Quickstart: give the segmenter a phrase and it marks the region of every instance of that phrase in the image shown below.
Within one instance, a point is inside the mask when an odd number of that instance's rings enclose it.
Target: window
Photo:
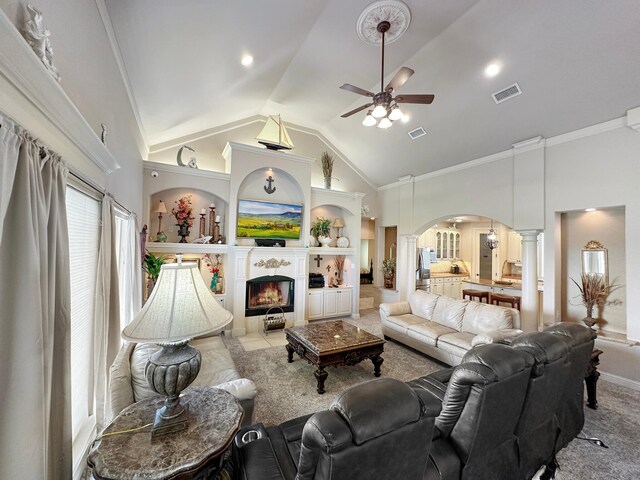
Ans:
[[[94,366],[94,324],[96,273],[99,245],[101,205],[98,200],[72,187],[67,187],[67,209],[69,236],[71,305],[71,364],[72,424],[74,472],[82,459],[95,429]]]

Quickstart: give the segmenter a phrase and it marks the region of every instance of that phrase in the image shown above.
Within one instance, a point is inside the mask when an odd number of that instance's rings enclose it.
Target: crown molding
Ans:
[[[148,161],[144,161],[143,166],[144,170],[151,171],[155,170],[163,172],[194,176],[202,178],[208,178],[220,180],[228,182],[230,181],[230,174],[208,170],[186,167],[170,164]]]

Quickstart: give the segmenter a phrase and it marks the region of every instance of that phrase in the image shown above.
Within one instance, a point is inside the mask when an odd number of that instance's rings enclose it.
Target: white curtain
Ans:
[[[101,431],[106,425],[109,410],[108,402],[109,396],[108,391],[109,369],[115,358],[120,347],[120,325],[119,284],[117,265],[115,227],[115,214],[114,201],[110,194],[106,194],[103,199],[102,206],[102,225],[96,275],[96,298],[95,311],[96,339],[94,360],[95,370],[95,393],[97,430]]]
[[[118,252],[119,256],[120,290],[120,301],[121,323],[120,328],[122,329],[131,322],[136,314],[140,311],[142,304],[142,280],[141,257],[137,218],[135,214],[130,213],[124,221],[120,234],[119,248]]]
[[[2,119],[0,129],[0,174],[2,185],[0,196],[0,314],[2,319],[0,337],[0,465],[0,478],[69,479],[72,475],[71,401],[70,382],[70,301],[68,235],[65,200],[68,171],[63,161],[55,154],[43,151],[42,157],[36,143],[22,128]]]

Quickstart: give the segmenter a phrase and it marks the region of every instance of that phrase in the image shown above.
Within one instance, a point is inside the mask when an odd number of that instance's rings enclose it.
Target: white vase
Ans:
[[[324,236],[320,235],[319,237],[318,235],[318,240],[320,243],[322,247],[328,247],[332,240],[330,236]]]
[[[350,247],[349,246],[349,239],[346,237],[342,236],[337,239],[337,247],[344,248]]]

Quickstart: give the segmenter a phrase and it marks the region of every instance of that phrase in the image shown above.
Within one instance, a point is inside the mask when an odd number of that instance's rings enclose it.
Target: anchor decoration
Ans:
[[[265,185],[263,188],[267,194],[272,194],[276,191],[276,187],[271,185],[275,182],[275,181],[271,175],[266,179],[268,186]]]

